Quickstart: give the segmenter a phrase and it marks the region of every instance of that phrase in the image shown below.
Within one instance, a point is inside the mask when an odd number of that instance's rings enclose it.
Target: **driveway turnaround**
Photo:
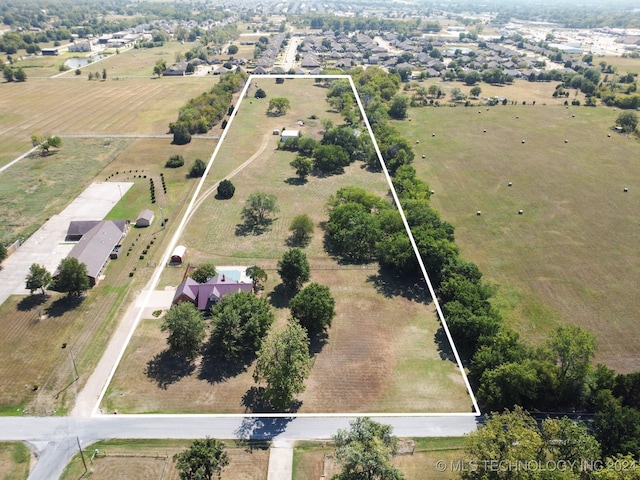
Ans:
[[[76,243],[65,242],[69,222],[75,220],[102,220],[133,184],[132,182],[99,182],[92,184],[59,214],[52,217],[38,230],[14,253],[5,260],[0,271],[0,305],[12,294],[29,294],[25,288],[25,279],[32,264],[37,263],[46,267],[49,272],[53,273],[59,265],[60,261],[66,257]]]

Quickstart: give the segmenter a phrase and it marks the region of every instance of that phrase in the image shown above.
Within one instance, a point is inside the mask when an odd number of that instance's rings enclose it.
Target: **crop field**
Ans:
[[[167,134],[169,123],[177,119],[178,110],[189,99],[210,88],[214,81],[210,78],[183,77],[154,79],[148,78],[130,78],[119,80],[108,79],[100,82],[90,82],[85,79],[73,77],[53,79],[36,79],[21,83],[0,83],[0,167],[31,149],[31,135],[38,133],[45,135],[158,135]]]
[[[540,344],[556,325],[576,324],[596,334],[600,345],[595,359],[622,373],[639,370],[636,290],[640,282],[640,255],[637,248],[640,166],[637,161],[638,141],[611,130],[619,113],[616,109],[543,105],[538,101],[536,105],[498,106],[489,109],[474,107],[411,109],[411,120],[396,124],[407,138],[416,142],[414,166],[435,192],[432,202],[456,228],[456,237],[464,258],[477,263],[489,281],[499,288],[495,300],[511,325],[533,344]]]
[[[264,294],[275,307],[279,323],[286,321],[288,312],[275,290],[278,283],[276,262],[287,249],[288,226],[295,215],[307,212],[317,226],[312,240],[305,250],[310,261],[313,281],[328,285],[336,301],[337,314],[325,345],[320,347],[306,391],[302,396],[300,412],[420,412],[471,411],[471,401],[455,364],[441,359],[434,340],[439,323],[431,305],[426,300],[424,291],[413,296],[403,293],[404,285],[393,285],[378,275],[376,266],[342,266],[324,252],[321,224],[327,219],[326,202],[341,186],[355,185],[384,196],[389,189],[383,174],[370,172],[355,163],[341,175],[324,178],[312,177],[302,186],[290,178],[295,174],[289,164],[295,154],[273,150],[276,144],[271,132],[275,126],[289,127],[313,114],[322,119],[327,108],[323,105],[326,90],[307,81],[285,81],[293,112],[276,118],[266,116],[266,103],[246,98],[218,154],[223,170],[228,172],[251,156],[266,138],[268,143],[262,154],[232,178],[237,191],[231,200],[219,200],[209,195],[195,212],[180,241],[188,247],[189,263],[211,261],[218,265],[261,265],[270,276]],[[253,385],[251,366],[234,376],[218,377],[206,358],[192,365],[173,366],[166,351],[166,335],[159,331],[161,320],[146,320],[138,329],[111,384],[104,403],[104,410],[126,412],[244,412],[251,406],[243,398]],[[244,201],[250,193],[259,190],[276,195],[280,210],[269,231],[261,235],[237,235],[236,231]],[[253,147],[240,149],[241,139],[248,129],[244,122],[256,122]],[[182,277],[183,270],[166,269],[160,287],[178,283]],[[260,86],[267,90],[267,100],[283,85],[265,84],[274,80],[259,79]],[[294,110],[304,105],[303,101],[314,106],[303,117]],[[315,135],[317,127],[305,127],[304,134]],[[299,95],[309,95],[308,99],[295,100]]]
[[[185,440],[113,440],[97,442],[84,450],[90,478],[96,480],[176,480],[180,478],[173,460],[173,455],[186,449],[192,442]],[[232,441],[227,441],[225,449],[229,457],[229,465],[224,469],[221,478],[228,480],[236,479],[259,480],[266,478],[269,456],[269,450],[262,444],[254,445],[250,442],[245,445]],[[60,480],[75,480],[87,476],[79,453],[72,458]],[[100,452],[89,462],[92,455],[96,449]]]

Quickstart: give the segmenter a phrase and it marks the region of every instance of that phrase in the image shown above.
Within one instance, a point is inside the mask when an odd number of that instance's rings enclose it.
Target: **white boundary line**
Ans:
[[[389,187],[401,217],[439,317],[455,357],[457,365],[463,378],[474,407],[475,412],[443,413],[331,413],[326,414],[272,413],[220,414],[178,414],[178,416],[205,417],[249,417],[272,418],[307,417],[349,417],[360,416],[383,417],[465,416],[477,416],[481,415],[475,396],[472,390],[454,342],[449,330],[431,282],[419,253],[416,243],[403,211],[369,122],[351,76],[347,75],[267,75],[250,75],[246,82],[236,105],[218,142],[177,229],[153,275],[134,322],[130,330],[94,407],[91,416],[103,416],[98,413],[99,407],[110,384],[128,345],[141,320],[143,312],[168,260],[171,253],[177,244],[183,232],[201,190],[234,119],[250,85],[257,78],[314,79],[348,79],[351,86],[363,119],[368,130]],[[172,414],[131,414],[130,416],[141,416],[172,417],[177,416]]]

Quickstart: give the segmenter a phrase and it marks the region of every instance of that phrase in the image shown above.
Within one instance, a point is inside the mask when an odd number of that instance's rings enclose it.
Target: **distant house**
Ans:
[[[187,64],[188,63],[183,61],[172,65],[163,72],[163,76],[184,76],[186,72]]]
[[[41,49],[41,54],[44,56],[56,56],[60,54],[59,49],[60,48],[54,47],[52,48],[45,48]]]
[[[99,221],[91,228],[87,232],[82,234],[79,241],[68,254],[67,258],[76,258],[78,262],[86,264],[87,274],[91,287],[97,284],[101,274],[110,258],[117,258],[122,239],[126,234],[129,228],[129,222],[125,221]]]
[[[223,296],[238,292],[251,292],[253,288],[252,282],[240,282],[232,279],[224,274],[220,274],[213,277],[205,283],[200,284],[188,276],[177,288],[172,303],[174,305],[182,302],[189,301],[196,305],[202,311],[210,309],[212,305],[218,302]]]
[[[144,209],[139,215],[137,219],[135,224],[136,228],[149,227],[153,221],[155,216],[153,211],[149,209]]]
[[[177,245],[179,246],[176,246],[171,256],[170,262],[176,264],[181,264],[184,260],[186,256],[187,251],[186,247],[182,245]]]

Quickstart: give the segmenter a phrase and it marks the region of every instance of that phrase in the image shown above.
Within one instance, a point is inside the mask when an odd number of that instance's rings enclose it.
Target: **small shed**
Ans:
[[[138,228],[145,227],[149,227],[154,219],[154,213],[151,209],[146,209],[141,212],[137,218],[135,226]]]
[[[179,246],[176,246],[171,256],[170,262],[173,263],[177,264],[181,264],[184,260],[185,259],[187,250],[185,246],[181,245],[177,245]]]
[[[297,138],[299,138],[300,134],[299,130],[297,130],[283,129],[281,133],[281,141],[284,142],[290,139]]]

